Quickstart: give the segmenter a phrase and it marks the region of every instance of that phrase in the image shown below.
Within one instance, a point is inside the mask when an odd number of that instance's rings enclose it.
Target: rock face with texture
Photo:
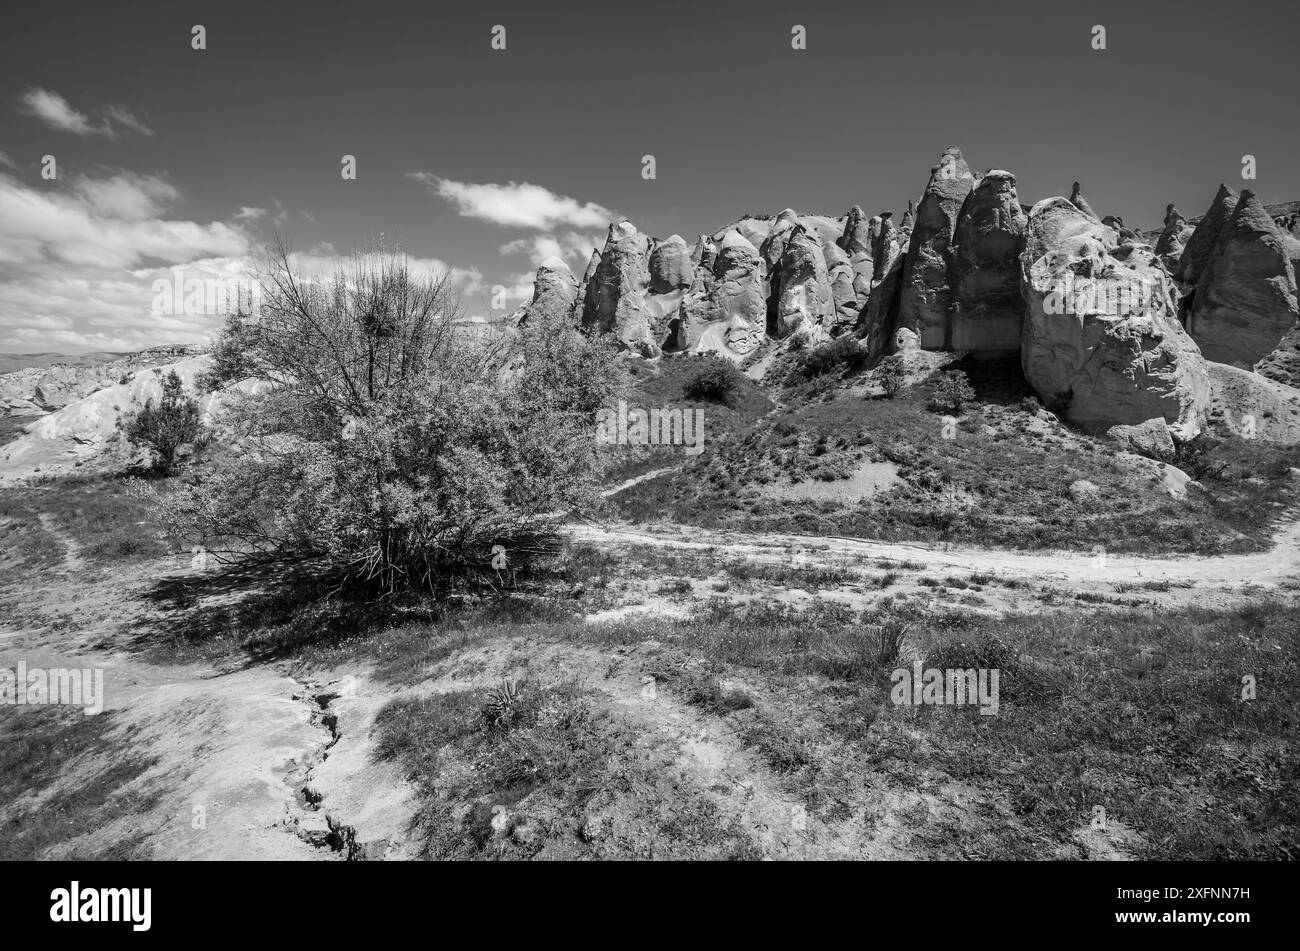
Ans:
[[[872,238],[868,219],[860,206],[853,205],[846,214],[846,220],[843,233],[836,243],[851,259],[855,254],[864,253],[870,254]]]
[[[738,338],[744,330],[764,333],[767,322],[767,297],[761,259],[757,248],[737,231],[733,230],[726,233],[721,240],[714,266],[714,287],[709,296],[708,316],[711,320],[724,322],[730,330],[734,329]]]
[[[1218,232],[1218,239],[1198,278],[1187,327],[1208,360],[1249,368],[1268,357],[1297,326],[1296,279],[1282,235],[1253,192],[1244,189],[1229,219]],[[1280,361],[1269,364],[1268,368],[1289,378]]]
[[[661,348],[645,303],[649,282],[648,260],[650,243],[648,237],[638,232],[630,222],[625,221],[611,226],[606,244],[588,289],[587,305],[584,309],[583,324],[602,333],[612,333],[619,346],[645,356],[657,356]]]
[[[941,349],[950,346],[949,320],[952,306],[951,270],[951,243],[959,213],[975,182],[959,148],[949,147],[943,154],[938,165],[933,168],[919,207],[906,254],[898,307],[897,328],[916,334],[923,349]]]
[[[116,359],[93,363],[56,363],[43,367],[29,367],[0,375],[0,417],[8,415],[33,416],[53,412],[109,386],[130,378],[139,370],[175,362],[180,359],[201,354],[201,348],[181,345],[167,345],[148,349]]]
[[[862,304],[865,300],[865,294],[860,297],[854,283],[855,273],[850,259],[836,243],[824,243],[822,247],[836,315],[835,320],[836,324],[851,324],[856,320]]]
[[[778,289],[775,327],[768,326],[769,334],[779,339],[797,333],[810,341],[825,338],[835,322],[836,314],[829,276],[821,244],[803,225],[796,225],[784,238],[782,255],[777,263]]]
[[[204,423],[212,426],[218,411],[234,392],[264,392],[269,384],[251,379],[214,393],[201,393],[197,379],[211,367],[211,358],[205,354],[186,358],[177,362],[136,371],[124,382],[112,384],[28,425],[24,435],[0,448],[0,480],[26,477],[39,468],[42,474],[64,471],[103,455],[103,461],[122,464],[135,454],[117,430],[118,423],[125,415],[142,409],[147,401],[161,399],[164,378],[171,370],[176,372],[186,392],[198,401]]]
[[[694,280],[694,267],[691,261],[691,253],[683,238],[675,234],[655,247],[649,258],[650,292],[656,294],[666,293],[690,287]]]
[[[1019,348],[1025,303],[1020,288],[1021,273],[1020,256],[1024,247],[1027,218],[1019,202],[1014,174],[1001,170],[989,170],[966,199],[954,232],[953,269],[955,304],[945,326],[944,349],[981,351],[1013,351]]]
[[[1169,278],[1147,246],[1128,244],[1116,248],[1114,232],[1064,198],[1050,198],[1036,204],[1029,214],[1022,263],[1022,286],[1027,305],[1022,334],[1021,361],[1025,376],[1047,406],[1058,410],[1069,420],[1099,432],[1117,425],[1136,425],[1158,418],[1166,424],[1175,440],[1189,439],[1199,431],[1209,400],[1208,371],[1197,347],[1178,322]]]
[[[1178,277],[1182,255],[1192,232],[1187,222],[1172,203],[1166,209],[1164,228],[1155,244],[1156,255],[1172,276]]]
[[[1179,270],[1174,275],[1189,290],[1195,288],[1201,273],[1218,243],[1220,233],[1233,215],[1238,199],[1237,193],[1222,183],[1206,214],[1197,225],[1187,242],[1180,260]]]
[[[566,314],[571,311],[579,290],[578,285],[570,269],[564,261],[557,257],[550,257],[540,263],[535,278],[533,295],[525,309],[525,316],[532,313],[541,312],[551,314]]]
[[[784,209],[776,217],[769,232],[759,246],[760,255],[764,263],[766,273],[770,279],[777,274],[786,243],[795,228],[800,225],[798,215],[791,209]]]
[[[1233,435],[1282,443],[1300,442],[1300,390],[1281,384],[1252,371],[1208,361],[1212,397],[1208,420],[1210,428],[1222,435]]]
[[[1072,185],[1072,190],[1069,199],[1070,203],[1089,217],[1095,220],[1101,221],[1082,195],[1080,183],[1076,181]]]

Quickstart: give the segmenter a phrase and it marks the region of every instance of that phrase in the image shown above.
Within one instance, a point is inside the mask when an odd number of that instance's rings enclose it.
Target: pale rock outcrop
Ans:
[[[786,242],[796,227],[800,225],[798,215],[790,208],[781,211],[773,221],[771,228],[758,248],[765,265],[766,274],[773,275],[777,273]]]
[[[860,298],[854,283],[855,273],[850,259],[838,245],[833,243],[823,243],[822,248],[836,314],[836,325],[855,322],[865,295]]]
[[[777,307],[774,327],[768,326],[768,334],[779,339],[797,333],[809,340],[824,339],[835,322],[836,312],[821,242],[800,223],[782,236],[783,249],[779,261]]]
[[[985,173],[963,204],[953,237],[952,264],[954,307],[944,323],[943,349],[982,351],[1013,351],[1019,349],[1025,305],[1020,287],[1021,273],[1020,256],[1024,248],[1027,218],[1018,200],[1015,175],[996,168]]]
[[[1157,257],[1171,275],[1177,277],[1179,273],[1181,259],[1188,240],[1193,232],[1186,220],[1178,211],[1173,203],[1167,205],[1163,229],[1154,247]]]
[[[540,263],[535,276],[533,296],[525,308],[524,320],[529,313],[542,312],[552,314],[566,314],[571,310],[578,295],[579,286],[572,272],[566,263],[558,257],[549,257]]]
[[[949,147],[943,154],[938,165],[934,166],[917,212],[906,255],[899,301],[897,328],[907,330],[916,335],[923,349],[939,349],[947,347],[952,303],[951,272],[951,243],[958,215],[975,182],[959,148]]]
[[[873,224],[878,222],[873,234],[872,255],[875,276],[872,280],[880,280],[894,261],[901,253],[897,230],[892,221],[893,211],[884,211],[872,219]]]
[[[1271,380],[1249,370],[1207,361],[1211,385],[1211,403],[1207,418],[1208,425],[1219,434],[1288,444],[1300,442],[1300,389]]]
[[[612,333],[619,346],[645,356],[655,356],[660,353],[659,338],[646,305],[649,282],[648,258],[650,241],[648,237],[642,234],[627,220],[611,226],[607,241],[589,287],[587,305],[584,309],[583,325],[602,333]]]
[[[662,294],[691,287],[694,280],[694,267],[691,261],[691,252],[681,236],[674,234],[654,248],[649,258],[650,292],[654,294]]]
[[[1148,246],[1128,244],[1116,248],[1114,232],[1064,198],[1049,198],[1034,205],[1028,219],[1022,263],[1022,286],[1027,305],[1022,333],[1021,362],[1026,377],[1045,404],[1073,422],[1096,431],[1158,419],[1166,423],[1175,441],[1189,439],[1198,432],[1209,401],[1208,371],[1199,350],[1177,321],[1170,280]]]
[[[702,234],[698,237],[696,245],[692,252],[691,260],[694,270],[694,281],[691,290],[695,290],[695,285],[700,285],[705,293],[711,291],[714,283],[714,264],[718,251],[716,243],[707,235]]]
[[[594,310],[595,306],[594,278],[601,259],[599,250],[593,249],[579,286],[578,294],[574,306],[576,313],[577,322],[581,321],[583,314]]]
[[[1076,181],[1072,185],[1072,190],[1069,199],[1071,204],[1091,218],[1100,222],[1100,219],[1081,194],[1081,188],[1080,183]]]
[[[860,206],[854,205],[846,213],[843,233],[836,243],[850,258],[859,253],[870,253],[872,236],[869,221]]]
[[[854,272],[853,284],[855,295],[860,305],[865,302],[870,292],[874,272],[873,249],[880,222],[878,217],[867,218],[859,205],[854,205],[848,210],[844,231],[836,243],[848,256]]]
[[[1186,326],[1208,360],[1249,368],[1269,357],[1297,324],[1296,277],[1280,232],[1252,191],[1243,190],[1230,219],[1220,229],[1217,242],[1198,279]],[[1275,379],[1280,369],[1276,362],[1267,365]]]
[[[1118,443],[1121,450],[1130,452],[1153,459],[1166,459],[1172,457],[1176,448],[1167,423],[1164,418],[1153,418],[1138,424],[1112,426],[1106,432],[1107,436]]]
[[[711,319],[731,322],[735,321],[761,332],[765,330],[767,321],[767,296],[761,259],[757,248],[738,231],[733,230],[726,233],[721,240],[714,266],[715,284],[709,297]]]
[[[900,231],[906,231],[909,235],[914,225],[915,217],[915,203],[909,198],[908,204],[901,221],[900,226]]]
[[[109,360],[78,362],[58,362],[43,366],[31,366],[0,375],[0,415],[39,415],[57,410],[104,388],[129,378],[141,369],[167,364],[202,352],[201,348],[183,345],[162,345]]]
[[[174,370],[181,380],[184,390],[198,401],[204,424],[211,426],[216,423],[219,411],[236,393],[260,393],[268,391],[271,385],[261,381],[247,380],[213,393],[202,393],[196,381],[211,368],[211,356],[199,355],[173,363],[137,371],[126,382],[113,384],[40,419],[26,427],[24,435],[0,448],[0,480],[25,478],[39,469],[41,474],[59,473],[94,460],[108,465],[123,464],[135,455],[118,430],[118,423],[125,415],[141,410],[149,400],[161,400],[164,377]]]
[[[1195,288],[1202,272],[1218,243],[1220,233],[1233,215],[1238,201],[1238,195],[1230,188],[1222,183],[1207,212],[1197,225],[1187,242],[1180,260],[1179,271],[1174,275],[1189,291]]]

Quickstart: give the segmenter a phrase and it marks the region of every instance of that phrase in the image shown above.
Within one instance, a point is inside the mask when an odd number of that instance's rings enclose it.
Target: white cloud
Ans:
[[[123,106],[111,104],[101,110],[102,119],[96,124],[88,116],[72,107],[65,98],[53,91],[41,88],[32,88],[20,97],[21,110],[39,119],[51,128],[79,135],[104,135],[114,139],[120,126],[151,137],[154,132],[132,113]]]
[[[268,212],[265,208],[245,206],[241,206],[240,210],[233,216],[234,220],[244,221],[251,220],[256,220],[266,216]]]
[[[571,231],[559,236],[550,233],[517,239],[501,246],[499,250],[504,255],[526,253],[535,266],[550,257],[563,258],[577,276],[581,276],[586,267],[592,252],[602,240],[596,236]]]
[[[177,188],[160,177],[124,172],[105,178],[78,178],[57,191],[30,187],[0,171],[0,351],[135,350],[166,343],[206,343],[225,319],[220,307],[203,307],[203,313],[189,314],[155,306],[159,280],[174,296],[185,297],[191,279],[203,280],[205,287],[248,288],[256,281],[258,258],[252,235],[240,223],[262,217],[244,206],[231,222],[202,223],[171,216],[168,211],[182,197]],[[483,276],[477,269],[456,267],[435,258],[409,257],[410,268],[420,274],[449,274],[456,290],[466,295],[483,291]],[[307,276],[332,276],[347,259],[326,242],[292,256],[292,266]]]
[[[543,187],[525,182],[503,184],[477,184],[458,182],[428,173],[416,172],[407,175],[423,184],[440,197],[456,205],[461,216],[475,218],[502,226],[552,230],[562,225],[578,228],[600,228],[619,218],[616,213],[600,205],[559,195]]]
[[[237,255],[247,252],[249,242],[243,232],[221,222],[204,223],[158,218],[161,205],[176,198],[176,189],[157,178],[123,173],[106,180],[76,179],[71,193],[38,191],[26,187],[8,175],[0,174],[0,264],[20,265],[55,259],[70,264],[110,267],[133,267],[150,258],[168,262],[180,262],[213,255]]]
[[[154,132],[137,117],[123,106],[111,104],[104,109],[106,126],[114,127],[119,125],[147,136],[153,136]]]
[[[95,214],[132,221],[155,217],[166,203],[176,200],[179,196],[178,190],[164,179],[154,176],[123,172],[108,179],[96,180],[83,176],[77,178],[73,184],[74,190],[82,196]]]
[[[7,154],[0,150],[0,166],[16,169],[19,167],[16,164]]]
[[[159,177],[123,172],[103,179],[77,178],[62,192],[32,189],[0,172],[0,350],[137,349],[162,343],[202,343],[222,321],[220,314],[176,315],[153,313],[154,281],[173,277],[173,265],[206,277],[230,278],[244,274],[250,242],[238,227],[218,222],[206,224],[165,217],[166,208],[180,197],[177,188]]]
[[[290,254],[290,267],[295,273],[312,280],[328,280],[341,272],[345,274],[351,270],[353,259],[351,255],[337,253],[331,244],[324,243],[304,252],[294,252]],[[482,273],[476,268],[455,267],[439,259],[405,256],[404,260],[411,273],[418,277],[439,277],[445,274],[449,277],[453,287],[462,294],[475,293],[482,289]]]

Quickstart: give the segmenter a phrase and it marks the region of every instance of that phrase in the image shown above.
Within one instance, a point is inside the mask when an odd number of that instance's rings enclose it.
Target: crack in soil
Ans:
[[[330,751],[341,739],[337,714],[330,710],[330,705],[342,695],[329,689],[338,681],[322,684],[317,681],[297,681],[304,690],[294,694],[291,699],[308,705],[311,723],[328,732],[329,738],[319,749],[307,754],[289,770],[284,779],[293,790],[302,815],[286,817],[286,822],[299,838],[316,848],[339,853],[345,861],[355,861],[362,857],[362,851],[356,840],[355,829],[332,816],[322,808],[323,795],[312,786],[314,772],[328,759]]]

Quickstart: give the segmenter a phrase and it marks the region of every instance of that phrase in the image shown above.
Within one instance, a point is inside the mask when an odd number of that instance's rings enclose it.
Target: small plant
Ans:
[[[967,405],[976,401],[976,395],[965,373],[958,371],[947,371],[940,374],[934,388],[929,405],[931,409],[959,416]]]
[[[163,389],[160,401],[156,405],[151,398],[140,411],[126,416],[119,420],[118,427],[132,445],[148,448],[157,456],[157,470],[168,476],[175,470],[177,453],[183,446],[201,443],[205,434],[198,403],[184,393],[183,382],[173,369],[163,379]]]
[[[886,399],[894,399],[897,395],[906,386],[906,375],[901,363],[896,357],[891,357],[881,362],[876,371],[876,379]]]
[[[1228,462],[1211,458],[1211,454],[1216,447],[1215,443],[1202,434],[1192,439],[1176,444],[1172,464],[1187,473],[1194,480],[1200,482],[1207,480],[1220,481],[1225,475],[1229,467]]]
[[[742,374],[729,359],[711,355],[701,358],[702,365],[684,384],[684,394],[688,399],[709,400],[726,403],[742,383]]]
[[[844,368],[851,373],[861,370],[866,364],[867,353],[858,344],[857,339],[849,336],[842,336],[829,343],[803,352],[799,364],[799,372],[805,379],[812,379]]]
[[[502,680],[501,684],[491,690],[486,703],[482,710],[482,718],[488,729],[507,729],[518,717],[521,704],[522,683]]]

